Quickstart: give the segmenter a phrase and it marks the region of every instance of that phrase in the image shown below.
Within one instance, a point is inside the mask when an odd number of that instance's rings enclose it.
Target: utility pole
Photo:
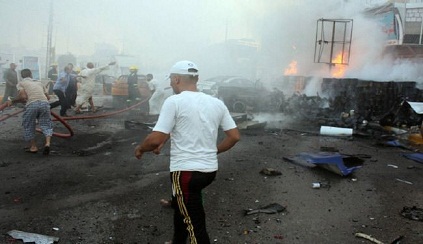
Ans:
[[[50,5],[49,20],[48,27],[47,46],[46,60],[45,71],[45,76],[47,79],[48,75],[48,70],[51,64],[52,60],[51,61],[52,55],[52,42],[53,24],[53,0],[50,0]]]

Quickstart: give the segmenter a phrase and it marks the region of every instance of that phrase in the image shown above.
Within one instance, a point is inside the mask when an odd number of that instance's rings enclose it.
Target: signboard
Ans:
[[[395,25],[395,15],[393,11],[389,11],[378,15],[378,21],[381,28],[385,35],[387,45],[394,45],[398,44],[398,39],[399,39],[396,26]]]
[[[32,56],[24,56],[23,59],[22,69],[30,69],[32,73],[33,77],[33,79],[38,80],[40,79],[40,73],[39,62],[38,57]]]

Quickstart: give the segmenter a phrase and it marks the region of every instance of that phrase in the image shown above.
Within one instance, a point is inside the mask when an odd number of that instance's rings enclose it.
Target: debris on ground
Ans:
[[[287,208],[277,203],[273,203],[257,209],[251,209],[245,210],[245,215],[249,215],[259,213],[273,214],[277,213],[282,212]]]
[[[406,218],[413,220],[419,221],[423,221],[423,209],[415,206],[411,207],[403,207],[402,212],[401,210],[401,215]]]
[[[366,239],[373,242],[377,244],[384,244],[384,243],[380,241],[375,238],[374,238],[369,235],[362,233],[355,233],[355,236],[358,237]]]
[[[281,175],[283,174],[279,171],[272,168],[264,168],[260,171],[260,175],[261,174],[269,176],[276,176]]]
[[[331,187],[329,183],[327,182],[313,182],[312,184],[312,188],[316,189],[323,188],[329,188]]]
[[[408,154],[403,154],[403,156],[414,161],[419,163],[423,163],[423,153],[410,153]]]
[[[322,135],[333,136],[352,136],[353,134],[353,129],[351,128],[346,128],[327,126],[321,126],[320,130],[320,134]]]
[[[316,165],[306,160],[299,157],[293,156],[295,157],[283,157],[284,160],[291,163],[301,166],[305,167],[312,168],[316,167]]]
[[[397,181],[405,183],[410,185],[414,184],[412,182],[404,180],[397,178],[396,179]]]
[[[304,152],[297,155],[291,162],[298,162],[301,164],[306,165],[306,163],[312,164],[326,169],[342,176],[345,176],[350,174],[354,171],[362,167],[364,160],[356,156],[344,155],[337,153],[322,152],[316,153],[308,153]]]
[[[52,244],[59,241],[59,238],[57,237],[49,236],[33,233],[26,232],[15,230],[13,230],[6,233],[15,239],[21,240],[25,243],[31,242],[37,244]]]

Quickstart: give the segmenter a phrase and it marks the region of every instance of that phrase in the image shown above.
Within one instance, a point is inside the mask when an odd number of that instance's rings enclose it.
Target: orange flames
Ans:
[[[341,63],[345,63],[345,55],[343,58],[342,53],[339,53],[332,61],[333,66],[331,68],[331,75],[335,78],[341,78],[344,76],[346,69],[346,65],[345,65]]]
[[[284,74],[285,75],[296,75],[297,73],[297,61],[293,60],[289,65],[289,67],[285,69]]]

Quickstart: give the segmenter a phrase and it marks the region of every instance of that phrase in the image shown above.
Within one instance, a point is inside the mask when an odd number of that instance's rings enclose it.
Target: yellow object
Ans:
[[[128,85],[123,83],[115,83],[114,85],[113,83],[111,90],[111,94],[114,96],[127,96],[128,94]]]
[[[111,91],[111,95],[116,96],[127,96],[128,94],[128,89],[127,78],[126,76],[122,76],[112,83]]]
[[[77,74],[78,72],[78,75],[81,71],[80,67],[75,67],[75,69],[74,69]]]
[[[408,138],[408,140],[414,143],[415,144],[419,144],[417,145],[423,144],[423,139],[420,133],[413,133],[415,134],[410,134]]]
[[[128,68],[131,70],[138,70],[138,67],[134,65],[133,65]]]

